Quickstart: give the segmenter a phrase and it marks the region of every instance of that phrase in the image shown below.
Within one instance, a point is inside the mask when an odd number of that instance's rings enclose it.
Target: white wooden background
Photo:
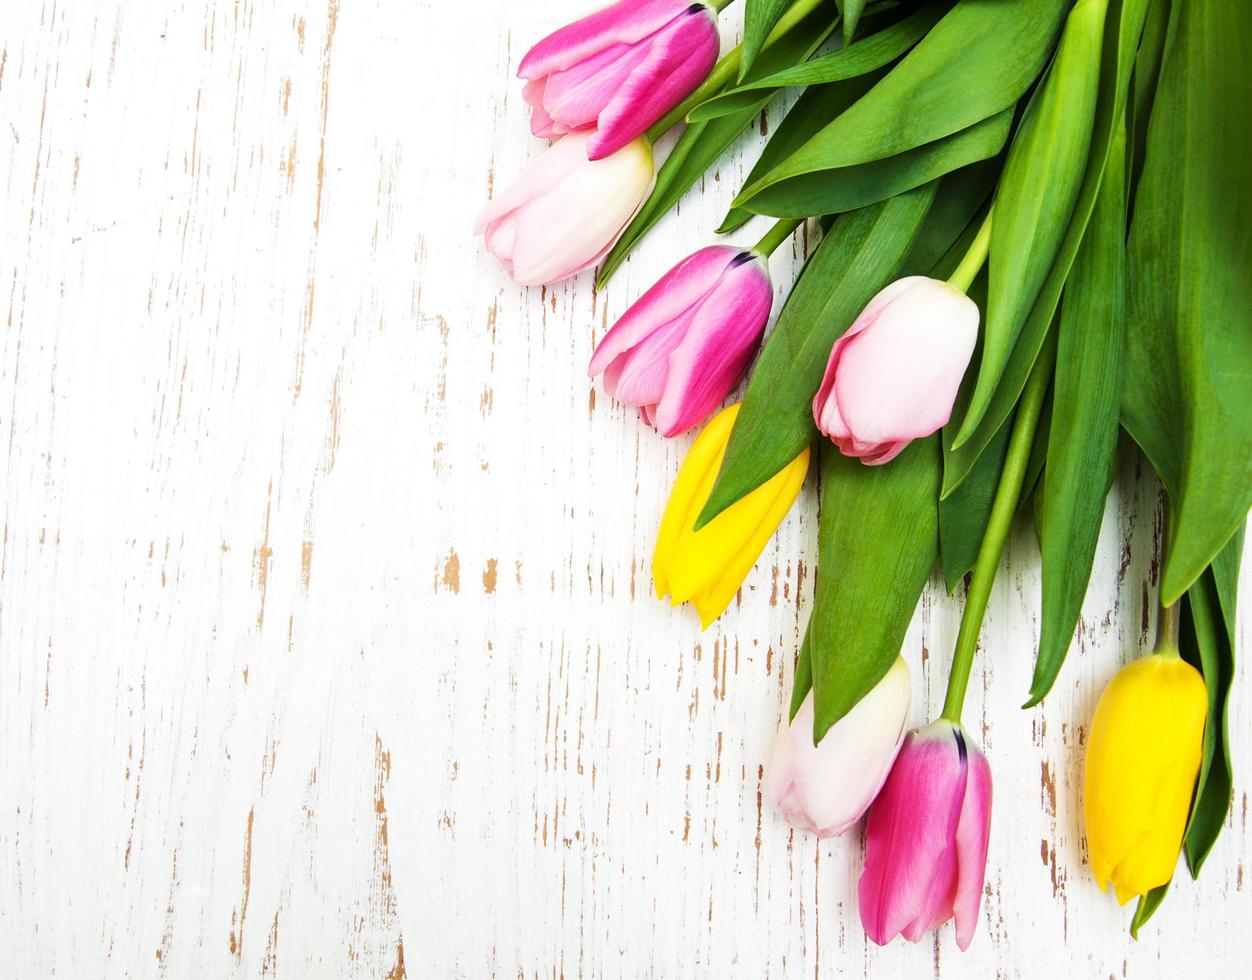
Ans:
[[[811,599],[816,520],[811,488],[765,552],[733,608],[704,635],[691,611],[664,608],[650,595],[650,542],[687,439],[666,444],[594,389],[584,370],[595,340],[657,273],[706,239],[753,159],[751,148],[724,159],[600,296],[587,275],[547,290],[514,287],[469,234],[475,210],[536,151],[513,72],[527,45],[586,4],[404,0],[7,0],[0,8],[0,311],[4,321],[0,376],[0,975],[7,977],[892,977],[1245,976],[1251,904],[1248,809],[1252,738],[1246,671],[1241,671],[1231,727],[1239,773],[1231,819],[1199,885],[1181,876],[1165,908],[1137,945],[1125,934],[1129,913],[1095,888],[1083,855],[1079,792],[1083,738],[1099,687],[1147,642],[1159,520],[1155,492],[1129,463],[1112,498],[1077,647],[1046,705],[1023,713],[1037,624],[1037,554],[1026,529],[1015,535],[991,606],[967,716],[993,763],[997,798],[982,922],[964,957],[947,929],[921,944],[869,945],[856,917],[859,835],[823,843],[789,831],[762,803],[762,774]],[[933,580],[907,640],[918,723],[939,706],[959,608]],[[782,296],[801,255],[784,249],[772,263]]]

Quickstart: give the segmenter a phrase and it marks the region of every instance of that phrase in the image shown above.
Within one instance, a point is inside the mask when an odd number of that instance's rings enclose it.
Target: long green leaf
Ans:
[[[1139,931],[1155,913],[1166,896],[1171,882],[1167,883],[1151,890],[1147,894],[1140,896],[1130,929],[1132,937],[1137,940]]]
[[[851,43],[867,0],[842,0],[841,8],[844,20],[844,32],[846,43]]]
[[[1037,98],[1031,104],[1009,150],[995,203],[990,246],[988,315],[983,329],[983,351],[970,406],[954,442],[957,447],[975,430],[994,393],[1014,345],[1057,254],[1077,200],[1090,147],[1100,71],[1100,58],[1107,0],[1079,0],[1068,15],[1057,53]]]
[[[968,373],[951,424],[944,429],[945,466],[943,496],[947,496],[958,486],[1015,407],[1032,368],[1049,335],[1062,289],[1084,234],[1098,192],[1114,126],[1122,117],[1127,89],[1146,10],[1147,0],[1114,0],[1110,5],[1110,23],[1117,23],[1117,30],[1105,30],[1094,136],[1080,193],[1061,247],[1023,329],[992,400],[973,436],[955,450],[952,441],[962,422],[976,376],[974,370]]]
[[[792,0],[745,0],[743,52],[739,74],[741,78],[745,76],[759,55],[770,32]]]
[[[939,506],[939,524],[941,564],[947,590],[950,595],[974,565],[986,530],[1007,452],[1010,426],[1004,426],[987,449],[980,457],[974,469],[956,492],[941,500]]]
[[[961,0],[892,70],[885,79],[788,158],[741,193],[735,206],[746,205],[766,188],[805,175],[844,168],[897,155],[968,128],[1011,107],[1037,76],[1052,48],[1057,27],[1066,5],[1064,0]]]
[[[999,160],[989,158],[946,175],[901,272],[902,276],[923,275],[946,280],[954,271],[980,229],[985,211],[984,206],[994,187],[999,168]],[[971,286],[970,295],[978,302],[975,288]]]
[[[1191,874],[1196,877],[1223,827],[1233,793],[1233,774],[1229,748],[1227,708],[1234,669],[1236,634],[1235,605],[1238,575],[1244,535],[1242,527],[1219,553],[1210,567],[1186,593],[1185,606],[1193,630],[1195,647],[1183,651],[1203,673],[1209,701],[1201,769],[1185,837],[1185,850]]]
[[[1141,171],[1146,151],[1147,131],[1158,79],[1170,14],[1170,0],[1148,0],[1148,7],[1141,40],[1135,60],[1127,104],[1128,131],[1131,136],[1131,163],[1128,178],[1128,190],[1132,197]]]
[[[683,132],[659,170],[653,190],[604,261],[597,275],[597,287],[602,288],[640,240],[726,150],[776,94],[777,89],[758,91],[758,99],[738,112],[715,120],[692,124]],[[809,57],[832,31],[837,21],[837,14],[833,8],[823,5],[765,48],[758,59],[755,71],[767,73]]]
[[[809,632],[806,628],[797,661],[789,712],[789,720],[793,720],[808,693],[812,688],[812,665]]]
[[[1004,146],[1011,125],[1012,111],[1007,109],[959,132],[891,157],[801,176],[767,188],[745,203],[746,210],[779,217],[805,217],[818,214],[837,213],[864,207],[930,181],[975,162],[996,156]]]
[[[837,115],[862,96],[881,76],[881,72],[874,72],[843,81],[810,87],[801,95],[767,142],[745,183],[750,183],[757,176],[766,172],[805,142],[829,119]],[[725,234],[738,228],[755,216],[750,210],[732,207],[717,230],[717,234]]]
[[[1042,606],[1039,648],[1027,708],[1037,703],[1050,691],[1071,643],[1090,576],[1116,453],[1125,344],[1124,274],[1125,204],[1125,127],[1120,125],[1115,132],[1095,208],[1066,286],[1058,329],[1058,347],[1041,510]]]
[[[1245,520],[1252,501],[1252,309],[1247,296],[1252,254],[1252,127],[1232,119],[1232,94],[1252,91],[1252,63],[1245,46],[1252,33],[1252,4],[1193,0],[1174,5],[1147,140],[1146,158],[1137,191],[1129,243],[1130,316],[1137,329],[1129,353],[1122,421],[1164,479],[1176,515],[1173,540],[1162,574],[1162,602],[1170,604],[1186,591]]]
[[[916,440],[888,466],[868,466],[834,451],[823,452],[817,587],[808,631],[815,710],[814,743],[881,680],[899,654],[910,621],[938,551],[937,496],[941,473],[941,456],[936,436]]]
[[[846,47],[743,84],[715,96],[694,109],[687,117],[691,122],[714,118],[736,110],[760,88],[818,85],[861,76],[886,66],[915,45],[932,28],[949,4],[934,0],[906,18],[875,33],[853,46]],[[811,137],[838,114],[825,114],[819,118]],[[744,185],[751,185],[755,179],[749,179]]]
[[[933,183],[836,219],[799,278],[753,371],[714,488],[696,523],[697,529],[775,474],[818,435],[810,409],[833,345],[877,291],[885,285],[904,260],[934,198],[936,187]]]

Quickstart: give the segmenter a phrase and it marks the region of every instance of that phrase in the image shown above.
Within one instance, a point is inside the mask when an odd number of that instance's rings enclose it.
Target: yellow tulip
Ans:
[[[725,610],[767,543],[797,497],[805,479],[809,460],[808,448],[771,479],[722,512],[699,531],[692,530],[696,518],[710,496],[740,404],[732,404],[717,414],[697,437],[679,471],[660,525],[653,561],[653,576],[658,599],[669,594],[674,605],[690,600],[695,606],[705,628]]]
[[[1084,797],[1084,816],[1092,869],[1102,890],[1111,882],[1121,904],[1169,881],[1176,866],[1200,764],[1207,707],[1206,687],[1199,672],[1171,651],[1144,656],[1123,668],[1104,690],[1096,709],[1087,746]]]

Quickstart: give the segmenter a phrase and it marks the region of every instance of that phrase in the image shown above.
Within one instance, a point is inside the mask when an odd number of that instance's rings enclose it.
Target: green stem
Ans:
[[[1169,606],[1158,606],[1157,630],[1153,653],[1167,657],[1177,658],[1180,656],[1179,643],[1181,599]],[[1172,543],[1173,520],[1167,503],[1165,521],[1164,549],[1167,553]]]
[[[958,633],[942,716],[946,720],[959,723],[980,631],[1002,552],[1018,504],[1045,395],[1051,378],[1052,358],[1041,353],[1035,364],[1022,395],[1014,422],[1007,454],[988,523],[974,568]]]
[[[645,138],[653,144],[667,131],[685,118],[690,111],[719,92],[722,87],[737,76],[742,57],[742,44],[735,47],[721,57],[703,83],[685,99],[663,116],[646,131]],[[827,0],[797,0],[779,20],[764,42],[762,49],[768,48]],[[720,0],[720,5],[712,0],[707,0],[719,11],[734,0]]]
[[[780,245],[790,237],[797,227],[802,223],[803,219],[781,219],[775,223],[757,243],[752,250],[764,258],[768,258]]]
[[[957,268],[948,280],[949,285],[966,293],[988,257],[992,226],[992,212],[989,210],[973,242]]]
[[[733,0],[704,0],[705,3],[716,11],[719,12],[735,1]]]

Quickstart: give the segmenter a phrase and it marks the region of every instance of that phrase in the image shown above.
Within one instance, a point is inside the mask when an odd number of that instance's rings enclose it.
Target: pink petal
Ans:
[[[635,70],[649,58],[650,45],[645,44],[631,45],[618,44],[609,47],[588,59],[569,68],[546,76],[543,106],[547,113],[571,129],[594,126],[604,107],[610,103],[618,89],[625,84]],[[629,139],[618,145],[624,145]]]
[[[955,398],[977,338],[978,306],[956,289],[933,280],[923,280],[896,297],[889,306],[882,309],[870,329],[863,330],[841,352],[834,388],[841,416],[860,441],[885,443],[931,435],[949,420]]]
[[[479,215],[474,226],[474,234],[482,233],[491,221],[504,216],[556,187],[583,165],[585,158],[586,136],[562,139],[531,160],[523,174],[490,202]]]
[[[656,412],[657,425],[663,437],[672,437],[687,431],[706,419],[742,378],[767,323],[772,303],[772,289],[763,261],[752,253],[743,253],[748,259],[732,261],[718,284],[702,303],[682,343],[669,358],[669,375]]]
[[[654,406],[660,401],[666,390],[671,355],[683,342],[690,325],[701,307],[698,302],[674,319],[662,325],[642,339],[639,344],[620,354],[612,363],[611,367],[615,368],[613,389],[608,389],[608,373],[606,370],[606,388],[612,397],[625,404]]]
[[[683,14],[651,38],[646,59],[632,68],[628,76],[622,79],[598,116],[596,134],[588,144],[589,159],[597,159],[610,154],[643,133],[666,112],[678,104],[702,82],[716,62],[719,49],[719,38],[714,15],[707,9],[696,14]]]
[[[970,945],[976,928],[983,889],[988,848],[991,815],[992,783],[990,767],[984,755],[971,744],[967,785],[956,837],[959,870],[954,900],[956,937],[959,948],[965,950]]]
[[[567,68],[616,43],[634,43],[652,34],[681,14],[691,5],[689,0],[618,0],[620,1],[561,28],[534,45],[520,63],[518,77],[533,79]]]
[[[951,725],[942,722],[909,734],[882,790],[868,813],[865,867],[859,883],[860,915],[867,935],[881,946],[905,929],[906,938],[920,937],[919,922],[931,923],[949,900],[950,886],[954,880],[955,855],[947,854],[957,831],[966,779],[966,760],[958,753]]]
[[[666,273],[623,314],[601,341],[594,352],[587,373],[593,377],[605,370],[610,363],[622,353],[637,345],[651,332],[682,314],[700,301],[716,283],[739,250],[732,247],[719,245],[703,248],[681,261]]]
[[[908,290],[915,282],[924,277],[907,277],[888,284],[873,297],[851,325],[833,344],[824,375],[813,402],[813,414],[816,425],[823,434],[835,441],[848,438],[851,433],[839,409],[837,400],[832,397],[842,353],[851,340],[874,323],[880,314],[895,298]],[[844,450],[845,455],[857,455]]]

